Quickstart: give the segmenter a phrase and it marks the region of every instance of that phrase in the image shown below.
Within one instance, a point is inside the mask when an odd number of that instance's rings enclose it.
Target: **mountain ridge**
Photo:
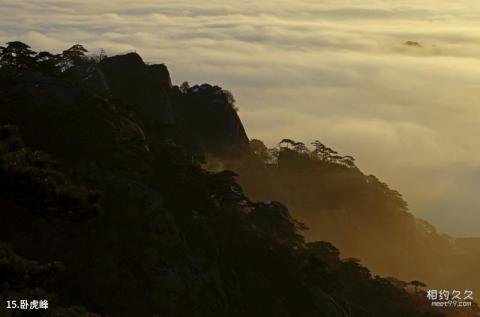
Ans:
[[[0,240],[8,242],[14,249],[0,244],[0,293],[3,297],[40,295],[52,300],[53,310],[42,315],[95,316],[90,310],[105,316],[330,316],[442,316],[440,310],[430,307],[422,290],[398,288],[388,280],[373,274],[356,259],[340,259],[340,251],[328,242],[306,242],[301,234],[305,227],[293,218],[286,206],[274,200],[262,202],[249,198],[236,180],[245,170],[208,171],[201,167],[216,157],[224,164],[241,155],[244,166],[263,168],[236,112],[231,94],[217,86],[173,86],[163,66],[153,66],[155,76],[148,75],[148,66],[133,55],[92,60],[85,56],[83,47],[75,46],[58,55],[37,54],[22,42],[12,42],[0,52],[0,125],[10,124],[0,129],[0,184],[4,189],[15,185],[15,191],[2,190],[0,194],[0,211],[5,222],[0,223]],[[39,281],[26,273],[34,267],[43,279]],[[124,58],[128,70],[132,64],[134,76],[121,69]],[[17,196],[33,197],[34,204],[27,204]],[[0,311],[0,316],[10,316],[11,312]],[[294,151],[285,153],[297,158],[298,152]],[[448,312],[452,316],[461,316],[459,312]],[[218,116],[208,117],[220,109]],[[64,220],[63,214],[72,215]]]

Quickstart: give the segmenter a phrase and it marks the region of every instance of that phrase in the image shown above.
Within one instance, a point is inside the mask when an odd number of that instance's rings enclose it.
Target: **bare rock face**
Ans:
[[[249,152],[249,142],[246,132],[233,104],[233,98],[230,93],[217,86],[206,84],[194,86],[187,91],[181,92],[177,86],[173,86],[168,69],[164,64],[147,65],[137,53],[130,53],[104,59],[100,62],[99,66],[112,97],[120,100],[136,112],[148,128],[153,128],[159,132],[158,128],[173,127],[184,135],[183,139],[208,153],[224,158],[237,157]]]
[[[164,64],[152,64],[154,65],[149,65],[147,69],[148,71],[148,76],[150,79],[159,83],[163,86],[168,88],[172,88],[172,84],[169,72],[167,68]]]
[[[102,60],[99,66],[103,73],[110,89],[112,96],[121,100],[136,109],[146,122],[148,124],[152,126],[159,125],[172,125],[174,122],[172,108],[168,96],[168,90],[171,86],[171,81],[169,73],[167,69],[164,65],[146,65],[138,54],[134,53],[130,53],[125,55],[119,55]]]
[[[248,137],[229,94],[230,93],[217,86],[213,86],[208,84],[194,86],[182,93],[178,91],[172,93],[172,100],[176,117],[177,123],[181,130],[190,132],[190,133],[206,152],[222,158],[226,158],[237,157],[250,151]]]

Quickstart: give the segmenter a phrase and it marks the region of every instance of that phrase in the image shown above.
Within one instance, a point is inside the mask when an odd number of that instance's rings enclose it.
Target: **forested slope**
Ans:
[[[407,316],[443,316],[430,308],[422,290],[398,287],[396,283],[373,274],[356,259],[340,257],[338,249],[328,242],[306,242],[302,234],[304,226],[293,218],[284,204],[273,201],[262,202],[248,197],[237,182],[235,173],[229,170],[209,171],[201,167],[212,152],[223,157],[246,155],[258,163],[234,108],[232,95],[219,87],[208,85],[189,87],[173,86],[165,67],[144,64],[138,54],[90,59],[82,46],[76,45],[60,54],[36,53],[23,43],[11,42],[0,50],[0,212],[0,299],[49,299],[51,309],[34,312],[0,309],[0,316],[96,316],[92,312],[104,316]],[[204,112],[196,112],[197,125],[190,124],[195,116],[187,115],[196,105],[209,108]],[[134,77],[131,88],[123,83]]]

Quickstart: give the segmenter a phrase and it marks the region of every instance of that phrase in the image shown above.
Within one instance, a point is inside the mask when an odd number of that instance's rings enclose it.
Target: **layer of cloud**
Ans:
[[[240,114],[250,136],[263,139],[272,145],[285,136],[308,142],[318,138],[343,152],[355,156],[361,168],[382,178],[405,195],[414,213],[426,218],[448,233],[462,235],[480,235],[480,200],[474,189],[480,185],[480,140],[476,135],[480,121],[480,110],[477,104],[480,85],[480,3],[472,0],[450,1],[443,0],[401,1],[369,0],[360,4],[352,0],[244,1],[233,4],[229,1],[138,1],[49,0],[40,2],[33,0],[3,0],[0,9],[0,42],[17,39],[30,43],[34,49],[61,51],[75,42],[82,43],[94,53],[103,47],[110,54],[136,50],[149,62],[165,62],[169,67],[175,82],[215,83],[233,91],[240,108]],[[421,47],[403,45],[407,41],[418,41]]]

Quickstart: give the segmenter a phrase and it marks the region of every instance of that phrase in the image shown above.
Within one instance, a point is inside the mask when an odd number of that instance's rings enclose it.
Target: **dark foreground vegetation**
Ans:
[[[367,316],[410,317],[445,316],[431,308],[419,281],[402,284],[400,280],[380,278],[353,258],[341,258],[339,250],[327,241],[306,242],[303,236],[305,226],[292,218],[286,206],[276,201],[259,202],[246,196],[237,181],[236,173],[230,170],[208,171],[202,167],[212,155],[226,162],[242,157],[237,173],[243,172],[248,164],[262,173],[269,173],[269,167],[283,162],[284,157],[293,156],[291,169],[303,170],[302,164],[317,164],[312,155],[323,161],[333,160],[325,166],[336,171],[358,171],[350,157],[337,156],[318,141],[313,152],[288,139],[277,152],[267,152],[259,143],[252,149],[237,114],[232,94],[217,86],[173,86],[165,65],[146,65],[138,55],[86,57],[83,46],[76,45],[60,54],[37,53],[21,42],[10,42],[0,50],[0,258],[0,296],[1,300],[48,299],[50,309],[43,311],[0,310],[0,316],[247,316]],[[385,196],[385,204],[394,203],[406,208],[398,194],[374,178],[370,178],[375,190]],[[360,199],[369,199],[353,181],[349,190]],[[452,316],[473,316],[473,309],[447,311]],[[267,183],[280,181],[279,175],[264,178],[267,189],[279,188]],[[324,186],[317,189],[326,196],[334,189]],[[327,202],[333,207],[341,203],[332,198]],[[284,189],[296,195],[294,187]],[[251,174],[244,172],[245,184]],[[250,184],[252,193],[261,194]]]

